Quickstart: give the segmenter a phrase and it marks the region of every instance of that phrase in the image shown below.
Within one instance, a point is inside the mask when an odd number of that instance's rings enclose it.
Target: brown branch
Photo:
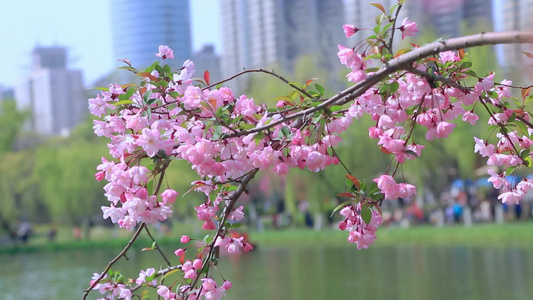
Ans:
[[[312,96],[303,89],[295,85],[280,75],[277,74],[271,71],[269,71],[262,69],[251,69],[249,70],[245,70],[228,78],[215,83],[203,88],[202,90],[204,90],[209,89],[218,85],[232,80],[245,74],[250,73],[265,73],[275,77],[279,79],[301,93],[310,98],[315,98]]]
[[[150,232],[147,226],[145,226],[145,230],[150,238],[152,239],[153,243],[155,243],[155,247],[158,251],[169,267],[172,265],[168,259],[162,251],[154,238]]]
[[[141,223],[141,224],[128,243],[124,248],[114,259],[109,262],[107,266],[102,273],[101,273],[99,278],[93,282],[93,283],[88,289],[84,291],[83,298],[81,299],[85,300],[87,297],[90,291],[92,291],[97,284],[103,279],[111,267],[123,256],[124,256],[129,249],[133,244],[138,237],[141,232],[144,228],[146,226],[145,223]]]
[[[401,9],[402,9],[402,5],[399,1],[398,3],[398,8],[397,8],[392,27],[391,36],[389,42],[388,48],[391,55],[394,55],[393,50],[393,45],[394,35],[396,31],[395,25],[396,27],[398,17]]]
[[[210,262],[212,258],[215,248],[215,243],[218,238],[222,234],[225,222],[227,218],[231,212],[236,202],[241,195],[246,189],[247,186],[254,176],[258,173],[259,169],[254,169],[243,178],[238,187],[230,198],[229,203],[224,209],[222,213],[222,217],[219,223],[219,227],[209,247],[210,249],[208,254],[200,270],[204,271],[203,270]],[[193,289],[199,281],[200,276],[197,276],[193,283],[190,285]]]
[[[396,58],[391,60],[382,68],[362,81],[342,91],[323,102],[319,105],[293,114],[263,126],[257,127],[253,129],[242,131],[237,134],[228,135],[226,138],[237,137],[259,132],[273,127],[288,121],[299,118],[301,122],[308,116],[318,111],[334,105],[343,105],[360,96],[373,86],[398,70],[410,68],[414,62],[420,59],[446,51],[488,45],[503,44],[526,43],[533,43],[533,32],[519,31],[512,31],[510,32],[490,32],[456,38],[433,43],[417,48]],[[298,126],[300,122],[295,122],[294,127]]]

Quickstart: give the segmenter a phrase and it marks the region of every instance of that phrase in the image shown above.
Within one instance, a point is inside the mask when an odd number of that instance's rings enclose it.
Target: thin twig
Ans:
[[[172,265],[171,263],[162,251],[154,238],[150,232],[147,225],[146,227],[145,225],[145,231],[146,231],[148,235],[152,240],[155,244],[155,246],[158,251],[165,261],[169,267]]]
[[[342,91],[323,102],[319,105],[287,116],[279,120],[273,121],[266,125],[257,127],[249,130],[245,130],[235,134],[224,136],[228,138],[242,136],[262,131],[271,128],[288,121],[299,118],[302,122],[302,117],[310,115],[317,111],[321,110],[334,105],[343,105],[362,95],[373,86],[391,74],[402,69],[408,69],[412,64],[418,60],[441,52],[479,46],[499,44],[528,43],[533,43],[533,32],[522,31],[513,31],[509,32],[494,32],[484,33],[462,37],[436,42],[417,48],[390,61],[382,68],[362,81]],[[297,121],[293,127],[300,125]]]
[[[224,209],[222,213],[222,218],[220,218],[219,227],[209,247],[209,252],[200,270],[203,270],[211,261],[215,248],[215,244],[217,240],[221,235],[223,231],[224,225],[227,218],[231,212],[236,202],[242,193],[245,191],[248,184],[253,178],[257,173],[260,169],[253,169],[249,174],[245,176],[232,196],[230,197],[229,202]],[[196,278],[190,286],[193,288],[195,287],[199,280],[200,276],[197,276]]]
[[[394,19],[393,26],[392,24],[391,36],[389,41],[389,45],[388,47],[391,55],[393,55],[393,44],[394,36],[396,29],[395,27],[396,25],[400,10],[401,10],[402,6],[402,5],[399,1],[398,6]]]
[[[209,89],[218,85],[232,80],[245,74],[250,73],[265,73],[275,77],[279,79],[306,96],[310,98],[315,98],[312,96],[303,89],[295,85],[280,75],[273,72],[262,69],[251,69],[249,70],[245,70],[228,78],[215,83],[203,88],[202,90],[204,90]]]
[[[124,248],[114,259],[109,262],[107,266],[100,275],[100,277],[96,280],[93,283],[88,289],[84,291],[83,298],[81,299],[85,300],[87,297],[90,291],[94,289],[94,288],[105,276],[109,270],[121,257],[125,255],[125,254],[133,244],[145,226],[146,226],[145,223],[141,223],[141,224],[128,243]]]

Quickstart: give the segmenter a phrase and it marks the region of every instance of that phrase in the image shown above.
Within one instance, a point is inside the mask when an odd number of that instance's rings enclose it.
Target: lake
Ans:
[[[253,299],[257,300],[276,299],[370,299],[374,300],[385,299],[447,299],[531,299],[533,294],[533,249],[455,247],[408,246],[388,247],[382,246],[359,251],[352,247],[332,247],[319,246],[315,247],[280,248],[259,248],[254,252],[236,257],[225,257],[218,266],[225,278],[233,282],[233,287],[227,294],[227,299]],[[118,251],[65,251],[56,253],[8,255],[0,255],[0,298],[6,300],[41,299],[81,299],[82,294],[94,272],[101,272],[107,263]],[[156,252],[137,252],[129,250],[130,261],[122,261],[114,268],[136,278],[139,270],[160,262]],[[94,300],[99,296],[98,292],[92,292],[89,298]]]

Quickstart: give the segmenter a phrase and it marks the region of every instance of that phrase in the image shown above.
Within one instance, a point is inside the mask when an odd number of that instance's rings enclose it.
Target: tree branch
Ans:
[[[228,138],[242,136],[263,131],[293,119],[300,118],[300,123],[304,117],[334,105],[343,105],[360,96],[373,86],[391,74],[399,70],[410,68],[413,63],[420,59],[446,51],[487,45],[504,44],[529,43],[533,43],[533,32],[519,31],[512,31],[510,32],[494,32],[484,33],[451,39],[433,43],[417,48],[396,58],[391,60],[382,68],[362,81],[342,91],[328,99],[319,105],[290,115],[276,121],[270,122],[269,124],[226,136]],[[296,122],[293,127],[299,126],[299,122]]]
[[[310,98],[315,98],[312,96],[303,89],[295,85],[280,75],[277,74],[271,71],[269,71],[262,69],[251,69],[249,70],[245,70],[228,78],[215,83],[203,88],[202,90],[209,89],[218,85],[232,80],[245,74],[250,73],[265,73],[275,77],[279,79],[301,93]]]
[[[99,278],[93,282],[93,283],[88,289],[84,291],[83,298],[81,299],[85,300],[87,297],[90,291],[94,289],[94,288],[105,276],[109,270],[121,257],[125,255],[127,251],[133,244],[138,237],[139,235],[145,227],[145,223],[142,223],[132,237],[128,243],[124,248],[113,260],[109,262],[107,266],[102,273],[101,273]]]
[[[237,189],[233,195],[229,198],[229,204],[225,207],[220,220],[218,229],[216,234],[211,242],[209,252],[200,270],[203,270],[210,262],[212,258],[213,253],[215,249],[215,244],[218,238],[222,234],[225,222],[227,218],[231,212],[236,202],[244,191],[245,191],[247,186],[254,176],[258,173],[259,169],[254,169],[243,178]],[[194,289],[201,276],[197,276],[193,283],[189,286]]]

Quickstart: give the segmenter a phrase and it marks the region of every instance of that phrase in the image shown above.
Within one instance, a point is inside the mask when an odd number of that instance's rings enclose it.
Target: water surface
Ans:
[[[530,299],[533,294],[533,249],[410,246],[390,247],[376,247],[361,251],[348,247],[339,248],[319,246],[292,248],[260,248],[250,254],[223,259],[218,267],[225,277],[233,283],[233,287],[228,293],[227,299],[255,299],[259,300],[282,299],[370,299],[374,300],[385,299],[444,299]],[[67,251],[58,253],[7,255],[0,256],[0,284],[1,298],[6,300],[33,299],[81,299],[83,289],[87,287],[92,273],[101,271],[117,252],[111,251]],[[115,268],[135,278],[139,270],[162,263],[155,252],[132,252],[128,254],[130,261],[120,261]],[[90,299],[96,299],[99,293],[93,292]]]

